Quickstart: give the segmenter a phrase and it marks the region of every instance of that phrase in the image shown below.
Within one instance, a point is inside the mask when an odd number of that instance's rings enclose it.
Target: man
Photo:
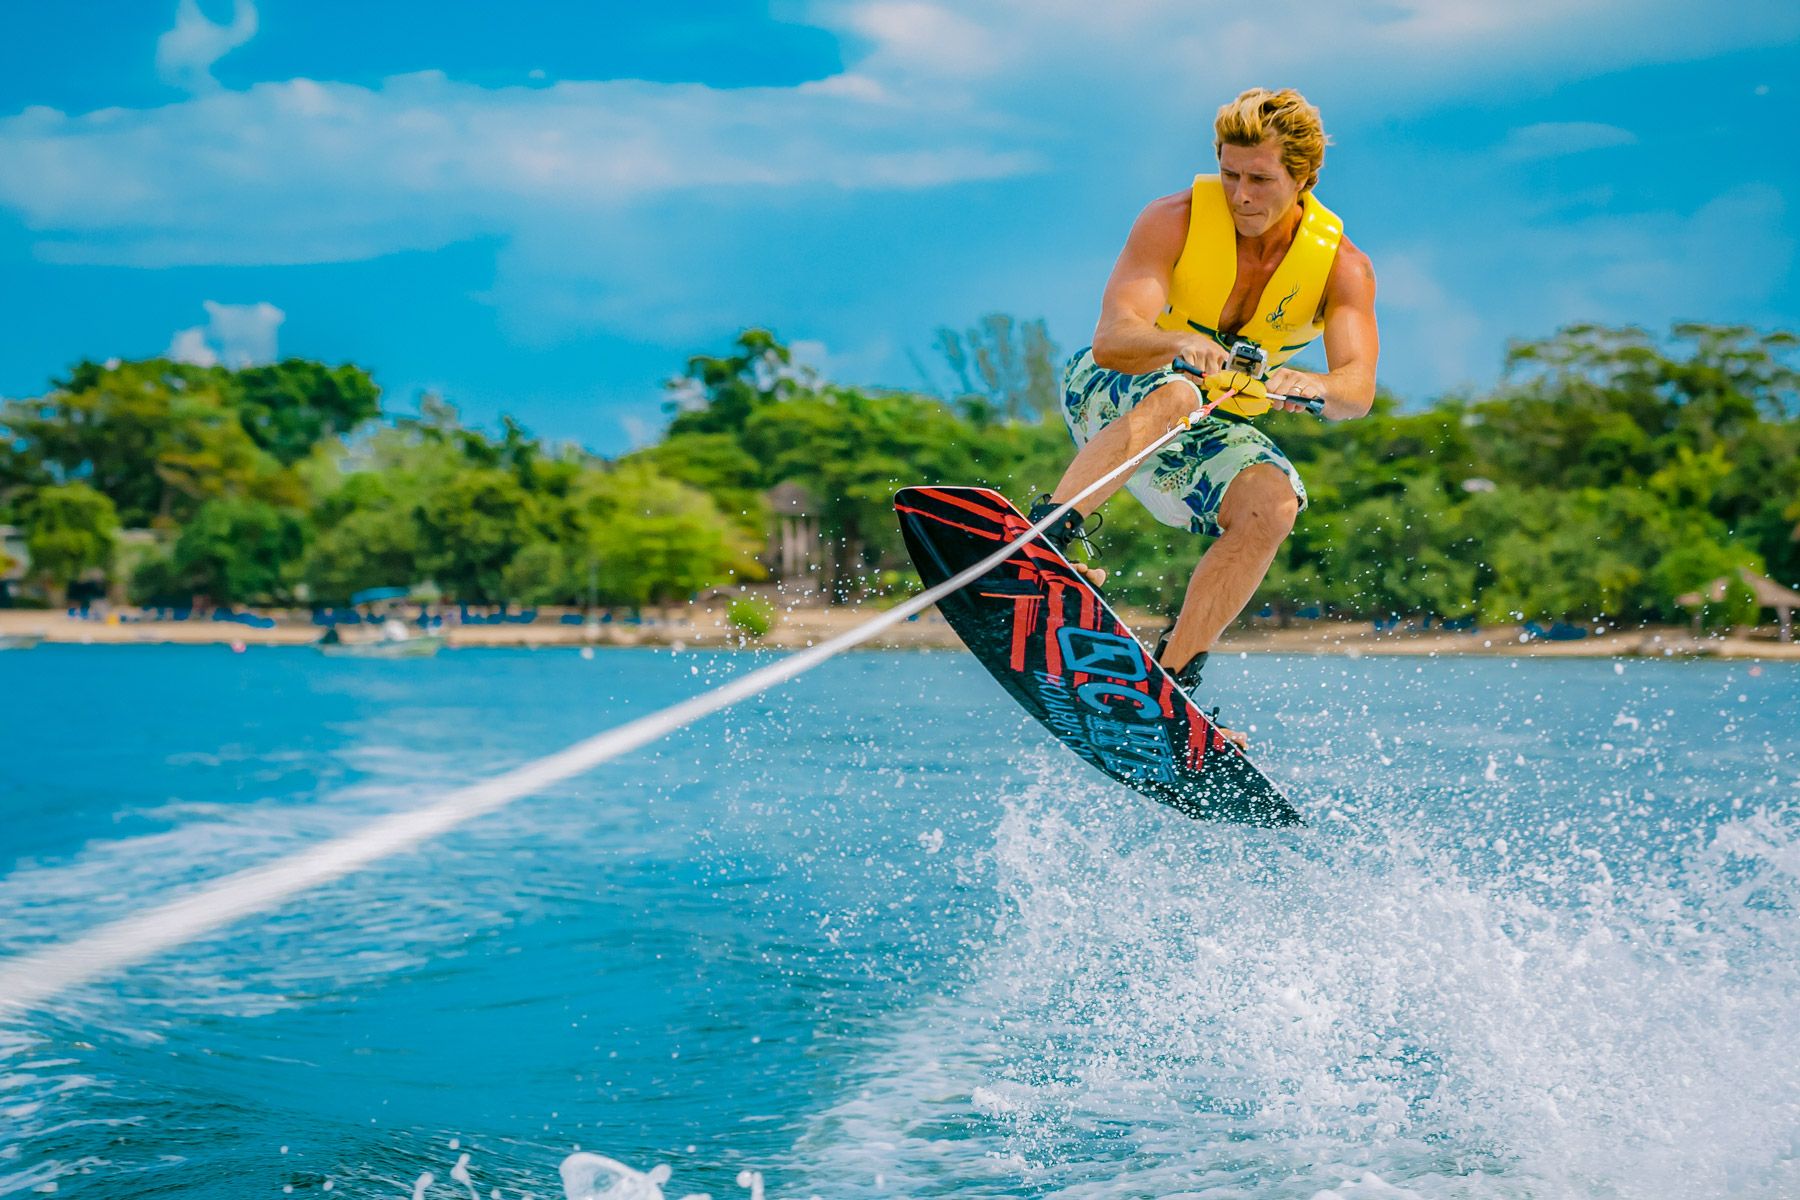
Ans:
[[[1270,399],[1269,392],[1323,401],[1326,419],[1345,420],[1367,415],[1374,395],[1378,342],[1371,261],[1343,235],[1341,222],[1312,195],[1327,143],[1317,110],[1296,91],[1251,89],[1219,110],[1214,125],[1219,176],[1197,176],[1192,188],[1153,201],[1139,215],[1106,286],[1092,347],[1075,355],[1064,375],[1064,415],[1080,451],[1052,495],[1031,510],[1034,521],[1175,427],[1204,401],[1219,401],[1214,413],[1146,461],[1124,484],[1160,521],[1217,539],[1200,560],[1174,626],[1156,650],[1159,660],[1193,696],[1209,651],[1260,584],[1307,497],[1294,465],[1252,420],[1272,407],[1303,412],[1303,405]],[[1050,536],[1062,548],[1082,536],[1082,521],[1122,485],[1114,481],[1053,527]],[[1328,370],[1322,375],[1281,365],[1322,334]],[[1264,380],[1228,371],[1235,349],[1243,342],[1249,362],[1260,352],[1271,370]],[[1176,359],[1206,375],[1204,382],[1173,367]],[[1106,572],[1084,566],[1083,572],[1098,585]]]

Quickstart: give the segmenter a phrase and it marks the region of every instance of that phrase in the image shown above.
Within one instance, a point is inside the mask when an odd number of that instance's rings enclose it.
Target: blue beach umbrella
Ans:
[[[351,604],[357,606],[379,601],[405,598],[411,589],[402,587],[382,587],[365,589],[354,594],[351,598]]]

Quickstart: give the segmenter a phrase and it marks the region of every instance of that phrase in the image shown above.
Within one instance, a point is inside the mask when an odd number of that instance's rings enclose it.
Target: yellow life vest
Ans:
[[[1228,348],[1239,339],[1253,340],[1266,352],[1268,368],[1280,366],[1324,332],[1320,314],[1325,289],[1343,233],[1341,220],[1309,192],[1301,195],[1302,219],[1291,246],[1265,287],[1248,322],[1233,334],[1221,333],[1219,323],[1235,282],[1237,257],[1236,231],[1222,183],[1217,175],[1199,175],[1194,180],[1189,228],[1184,247],[1173,269],[1167,306],[1156,322],[1160,329],[1203,332]]]

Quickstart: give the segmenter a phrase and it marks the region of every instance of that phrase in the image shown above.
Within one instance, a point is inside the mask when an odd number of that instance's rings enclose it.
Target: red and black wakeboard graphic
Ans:
[[[1233,743],[1228,742],[1061,554],[1040,536],[1025,543],[989,574],[938,602],[946,621],[1014,699],[1079,756],[1119,782],[1195,818],[1273,826],[1302,824],[1300,813]],[[923,583],[929,588],[967,568],[1026,531],[1031,525],[999,492],[977,487],[910,487],[898,492],[895,503],[905,541]]]

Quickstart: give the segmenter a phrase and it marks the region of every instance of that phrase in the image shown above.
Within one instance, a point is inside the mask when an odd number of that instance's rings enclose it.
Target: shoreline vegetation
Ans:
[[[1283,629],[1273,620],[1254,619],[1231,626],[1217,648],[1222,653],[1270,653],[1360,656],[1496,656],[1763,660],[1800,662],[1800,643],[1777,641],[1773,629],[1697,633],[1691,627],[1651,626],[1599,630],[1569,641],[1536,636],[1519,625],[1458,631],[1401,626],[1377,630],[1372,622],[1324,619],[1296,622]],[[562,622],[562,612],[542,612],[531,624],[446,624],[431,631],[443,635],[447,649],[501,648],[558,650],[642,647],[702,650],[795,650],[843,633],[872,616],[875,608],[857,605],[799,605],[783,610],[763,637],[750,638],[732,623],[724,597],[671,608],[666,615],[594,624]],[[268,612],[274,624],[259,628],[197,616],[183,621],[80,618],[61,612],[0,609],[0,637],[40,638],[44,644],[233,646],[316,646],[323,632],[306,612]],[[865,648],[962,650],[962,643],[935,611],[927,611],[871,640]],[[1119,615],[1138,632],[1159,628],[1166,618],[1145,610],[1124,609]]]
[[[296,359],[236,368],[157,359],[77,363],[41,396],[0,401],[0,610],[55,640],[308,641],[341,623],[342,654],[369,636],[368,620],[440,613],[447,645],[585,642],[584,612],[608,613],[593,642],[793,645],[835,633],[917,584],[891,508],[899,487],[930,482],[991,485],[1023,507],[1053,487],[1073,453],[1060,413],[1059,354],[1040,322],[993,315],[967,331],[940,330],[937,364],[917,363],[922,388],[894,390],[836,384],[802,365],[770,331],[746,329],[725,354],[692,356],[665,392],[666,427],[655,441],[615,457],[540,439],[505,415],[496,430],[473,427],[441,397],[420,396],[416,413],[393,413],[368,370]],[[1266,425],[1306,479],[1311,501],[1263,582],[1226,644],[1439,652],[1607,653],[1643,642],[1646,652],[1726,652],[1736,630],[1790,621],[1800,596],[1800,337],[1739,326],[1678,324],[1666,333],[1583,325],[1509,347],[1503,378],[1491,389],[1408,407],[1384,392],[1367,419],[1337,423],[1272,412]],[[1158,524],[1123,494],[1101,508],[1094,538],[1113,607],[1147,613],[1133,627],[1153,632],[1178,608],[1205,539]],[[1144,468],[1150,486],[1184,489],[1194,466],[1174,450]],[[896,632],[895,643],[953,644],[934,616]],[[66,609],[114,614],[115,625],[64,618]]]

